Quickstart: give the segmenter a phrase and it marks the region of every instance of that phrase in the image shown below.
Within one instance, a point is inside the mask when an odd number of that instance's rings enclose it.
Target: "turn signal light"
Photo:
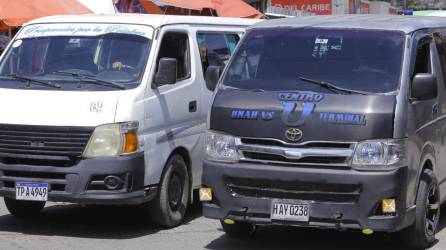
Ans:
[[[125,134],[125,143],[123,153],[131,153],[137,151],[138,147],[138,141],[136,132],[128,132],[126,133]]]

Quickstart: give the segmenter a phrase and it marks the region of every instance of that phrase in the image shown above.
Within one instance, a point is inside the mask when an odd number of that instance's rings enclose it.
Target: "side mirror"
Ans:
[[[437,95],[437,78],[433,74],[427,73],[419,73],[414,76],[414,77],[412,81],[411,90],[411,94],[412,98],[414,98],[418,100],[426,100],[435,98]]]
[[[168,85],[175,84],[177,79],[177,59],[173,58],[160,58],[158,66],[158,69],[155,75],[155,79],[154,82],[156,86]]]
[[[206,86],[208,90],[213,91],[215,90],[217,84],[220,77],[222,71],[222,67],[220,66],[208,66],[205,75]]]

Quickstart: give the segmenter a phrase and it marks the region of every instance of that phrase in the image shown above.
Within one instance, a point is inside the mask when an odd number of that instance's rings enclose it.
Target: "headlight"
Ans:
[[[138,149],[138,140],[136,132],[138,127],[138,122],[130,122],[128,123],[123,123],[109,124],[103,125],[96,127],[83,153],[83,157],[87,158],[100,157],[107,157],[118,156],[122,154],[126,154],[136,152]]]
[[[405,154],[406,148],[404,139],[398,139],[394,140],[393,139],[389,140],[373,140],[360,142],[357,146],[354,155],[352,165],[361,167],[373,166],[400,166],[404,165],[406,159]]]
[[[235,137],[228,135],[214,132],[210,131],[206,131],[206,151],[207,159],[217,161],[221,161],[234,162],[239,160],[239,155],[236,148]]]

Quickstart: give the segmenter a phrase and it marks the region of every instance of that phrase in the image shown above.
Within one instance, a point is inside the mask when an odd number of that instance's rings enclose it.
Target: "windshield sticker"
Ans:
[[[312,55],[313,58],[321,58],[327,55],[330,50],[342,51],[343,37],[336,37],[328,39],[326,38],[321,38],[317,37],[315,40],[315,43]]]
[[[16,40],[12,45],[13,49],[14,48],[20,47],[23,41],[21,40]]]
[[[274,119],[274,112],[272,111],[249,110],[247,110],[237,109],[235,110],[231,110],[230,114],[232,119],[252,120],[259,120],[257,119],[266,120],[270,120]]]
[[[316,39],[315,43],[318,44],[328,44],[328,39],[324,39],[316,38]]]
[[[362,114],[358,114],[338,113],[327,113],[323,112],[325,113],[320,113],[320,120],[324,122],[331,123],[339,124],[354,125],[365,125],[366,123],[366,116]]]
[[[328,49],[328,39],[324,39],[316,38],[315,41],[315,43],[312,55],[315,58],[320,58],[327,53]]]
[[[30,25],[24,28],[24,29],[19,35],[20,38],[40,37],[45,36],[95,36],[110,33],[129,34],[150,37],[151,35],[151,28],[149,27],[138,25],[116,24],[45,24],[43,25]]]

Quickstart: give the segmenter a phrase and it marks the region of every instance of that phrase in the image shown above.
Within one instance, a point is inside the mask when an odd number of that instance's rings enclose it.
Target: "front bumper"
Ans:
[[[102,158],[84,159],[74,166],[68,167],[45,166],[23,165],[9,165],[0,163],[0,196],[15,198],[15,183],[22,182],[49,183],[48,201],[69,202],[85,204],[114,204],[118,205],[133,204],[141,204],[155,197],[156,193],[156,187],[144,188],[144,156],[143,152],[133,154],[124,156]],[[118,176],[123,180],[120,186],[115,190],[109,190],[101,182],[105,177],[111,175]]]
[[[273,224],[340,229],[373,229],[374,231],[389,232],[397,231],[409,225],[415,220],[415,208],[406,209],[406,193],[407,167],[385,172],[360,171],[349,169],[338,169],[316,168],[314,166],[302,167],[244,163],[233,164],[205,161],[202,180],[203,186],[211,187],[213,192],[213,201],[203,203],[203,213],[205,217],[222,220],[227,218],[237,221],[244,221],[256,224]],[[302,200],[310,201],[310,218],[308,222],[271,221],[270,216],[272,199]],[[396,198],[396,213],[389,215],[380,214],[380,201],[385,198]]]

